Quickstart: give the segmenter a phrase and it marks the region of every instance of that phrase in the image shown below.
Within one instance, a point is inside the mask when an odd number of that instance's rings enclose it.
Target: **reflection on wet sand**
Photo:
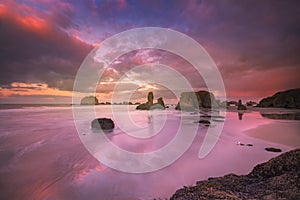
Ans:
[[[242,120],[244,113],[242,112],[238,112],[238,119],[241,120]]]
[[[300,112],[296,113],[260,113],[262,117],[270,119],[285,120],[300,120]]]

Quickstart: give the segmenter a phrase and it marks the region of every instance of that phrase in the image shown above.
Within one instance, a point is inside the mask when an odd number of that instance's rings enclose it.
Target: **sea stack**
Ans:
[[[158,98],[157,103],[153,103],[153,101],[154,97],[153,92],[149,92],[147,97],[148,101],[145,103],[141,104],[136,107],[137,110],[146,110],[161,109],[165,109],[165,105],[162,97]]]
[[[81,103],[79,104],[84,105],[98,105],[99,103],[98,99],[94,96],[87,96],[81,99]]]
[[[247,110],[247,107],[246,106],[242,104],[242,100],[241,99],[238,101],[237,110]]]
[[[178,110],[193,111],[198,109],[207,108],[218,108],[218,105],[216,101],[213,93],[206,91],[200,91],[196,92],[184,92],[182,93],[179,101],[175,109]]]

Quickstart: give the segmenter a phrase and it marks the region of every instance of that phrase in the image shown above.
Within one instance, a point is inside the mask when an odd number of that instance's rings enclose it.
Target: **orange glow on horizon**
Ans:
[[[72,91],[67,91],[61,90],[54,88],[49,88],[47,84],[41,83],[28,83],[14,82],[10,85],[13,87],[9,89],[7,88],[0,88],[1,97],[8,97],[14,95],[26,96],[35,95],[44,95],[64,96],[71,97],[72,95]]]

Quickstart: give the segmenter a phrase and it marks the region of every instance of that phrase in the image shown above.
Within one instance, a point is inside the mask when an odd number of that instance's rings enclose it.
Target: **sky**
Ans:
[[[214,0],[176,0],[172,1],[160,0],[80,0],[76,1],[66,0],[26,0],[22,1],[14,0],[1,0],[0,5],[0,103],[71,103],[74,81],[77,72],[84,60],[93,49],[99,47],[104,40],[121,32],[135,28],[148,27],[161,27],[181,32],[192,38],[204,47],[216,64],[222,76],[228,99],[259,100],[264,97],[272,95],[278,91],[300,87],[300,70],[300,1],[255,0],[251,1],[241,0],[226,0],[222,1]],[[116,83],[124,74],[137,83],[138,88],[132,97],[132,101],[143,101],[148,91],[154,91],[156,97],[172,98],[172,92],[162,86],[142,80],[140,75],[145,74],[150,79],[157,71],[148,71],[147,67],[125,74],[134,66],[149,63],[161,63],[171,66],[178,71],[191,82],[195,90],[206,88],[202,78],[195,74],[192,66],[183,59],[169,52],[151,49],[145,49],[131,52],[117,59],[105,72],[99,83],[96,94],[100,101],[109,101]]]

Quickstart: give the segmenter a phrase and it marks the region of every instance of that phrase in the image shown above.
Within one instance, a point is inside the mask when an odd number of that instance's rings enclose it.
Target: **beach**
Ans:
[[[280,148],[282,152],[286,152],[299,146],[299,120],[277,120],[264,117],[256,110],[245,111],[241,121],[238,112],[232,110],[222,113],[226,115],[223,129],[215,145],[210,153],[201,160],[198,156],[199,150],[202,144],[208,128],[201,124],[195,124],[200,115],[195,113],[175,111],[172,107],[162,112],[157,112],[152,118],[153,122],[163,120],[167,120],[160,125],[162,129],[149,126],[148,111],[136,111],[134,106],[129,106],[129,111],[132,118],[138,126],[131,131],[140,131],[144,133],[150,130],[157,130],[159,133],[149,139],[139,139],[129,136],[117,124],[115,130],[107,135],[110,141],[121,148],[134,152],[150,152],[166,145],[175,137],[178,121],[182,119],[187,126],[198,126],[197,133],[191,145],[178,160],[166,167],[154,172],[138,174],[121,172],[110,168],[99,162],[85,149],[75,128],[71,107],[25,107],[14,109],[0,109],[0,141],[1,145],[0,154],[0,180],[1,186],[0,199],[7,199],[140,199],[168,198],[180,187],[193,185],[197,181],[232,173],[240,175],[249,173],[255,165],[266,161],[280,154],[265,151],[266,147]],[[114,117],[111,113],[111,106],[96,106],[96,117]],[[122,115],[126,107],[121,105],[114,108],[117,115]],[[217,127],[221,122],[211,120],[211,128]],[[91,119],[80,122],[90,127]],[[78,107],[84,110],[86,107]],[[239,142],[246,145],[238,145]],[[254,146],[246,146],[250,143]],[[86,135],[96,133],[90,132]],[[280,134],[284,132],[284,137]]]

